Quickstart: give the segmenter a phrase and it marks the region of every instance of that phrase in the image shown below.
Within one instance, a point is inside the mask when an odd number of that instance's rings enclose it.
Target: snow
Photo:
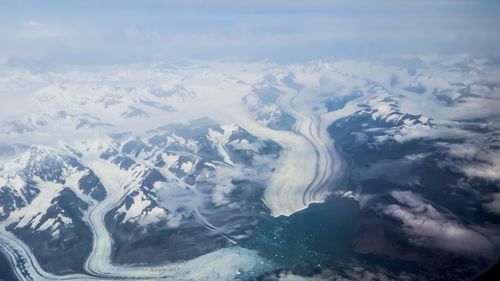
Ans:
[[[194,166],[194,163],[190,161],[189,161],[182,163],[180,168],[187,174],[189,174]]]
[[[87,202],[93,204],[92,200],[89,196],[85,195],[79,185],[79,180],[84,176],[88,175],[89,171],[86,169],[82,171],[70,171],[65,179],[65,186],[70,188],[78,197],[79,198]]]
[[[19,194],[22,194],[22,192],[25,186],[25,183],[22,177],[18,174],[8,174],[10,175],[0,176],[0,186],[6,186],[10,187]]]
[[[34,227],[40,223],[40,219],[44,216],[44,212],[51,206],[52,199],[56,197],[63,188],[61,184],[51,182],[47,182],[34,178],[35,181],[40,190],[40,192],[36,198],[30,204],[25,207],[15,211],[10,215],[9,219],[12,221],[18,221],[17,227],[22,228],[29,225],[29,226]]]
[[[177,162],[180,157],[181,156],[176,154],[162,153],[162,158],[165,162],[166,163],[168,168],[172,167]]]
[[[147,226],[145,225],[153,224],[159,222],[167,217],[167,215],[164,209],[158,207],[154,207],[143,215],[137,219],[140,225]],[[173,224],[175,226],[179,225],[175,221]]]
[[[223,133],[219,133],[218,131],[213,130],[210,128],[208,133],[208,137],[207,138],[215,145],[218,152],[225,162],[229,164],[234,165],[224,146],[224,145],[228,143],[229,139],[230,136],[233,131],[231,130],[235,128],[231,126],[232,127],[227,127],[223,128]]]
[[[259,143],[255,142],[250,142],[249,140],[245,139],[238,139],[240,140],[235,140],[229,143],[237,150],[245,150],[257,152],[261,146]]]
[[[57,219],[50,219],[46,220],[43,224],[38,227],[37,230],[42,231],[47,230],[47,229],[52,227],[55,226],[54,224],[56,220]],[[55,228],[57,228],[56,226]]]
[[[48,219],[42,224],[35,229],[39,231],[44,231],[48,229],[52,229],[52,233],[58,229],[61,223],[62,224],[67,225],[71,225],[72,221],[72,219],[63,215],[59,214],[56,218],[52,218]],[[56,237],[57,235],[52,234]]]
[[[142,214],[143,210],[150,206],[152,202],[146,198],[144,194],[140,194],[137,196],[132,197],[133,201],[133,202],[130,207],[131,208],[125,209],[125,205],[116,211],[120,213],[125,213],[125,216],[123,220],[124,222],[128,221],[132,219],[136,219]]]

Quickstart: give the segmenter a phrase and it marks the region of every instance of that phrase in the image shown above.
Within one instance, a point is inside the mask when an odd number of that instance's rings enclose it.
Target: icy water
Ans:
[[[356,230],[356,224],[359,214],[359,206],[355,200],[348,198],[334,198],[323,204],[313,204],[308,208],[288,217],[268,218],[258,233],[253,237],[243,242],[242,246],[256,250],[264,257],[276,263],[281,270],[293,269],[294,273],[305,275],[311,275],[319,272],[325,268],[329,268],[342,261],[351,259],[353,255],[351,248],[351,242]]]

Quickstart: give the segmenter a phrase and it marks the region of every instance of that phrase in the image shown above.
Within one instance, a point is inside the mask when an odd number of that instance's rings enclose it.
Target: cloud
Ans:
[[[106,62],[110,60],[123,61],[147,61],[160,57],[190,57],[206,59],[230,56],[292,61],[300,61],[331,56],[354,57],[378,56],[382,54],[420,53],[495,52],[500,46],[500,23],[496,18],[500,7],[497,3],[451,2],[418,1],[407,3],[389,1],[359,4],[348,1],[316,1],[305,3],[297,1],[271,1],[252,3],[237,3],[230,1],[217,1],[211,5],[196,1],[154,1],[148,5],[138,5],[132,1],[111,1],[103,3],[76,1],[69,5],[63,5],[57,1],[48,1],[43,4],[29,1],[24,5],[14,3],[6,4],[0,12],[0,35],[4,40],[0,50],[10,60],[23,60],[32,59],[72,63],[92,60]]]
[[[482,205],[487,211],[500,215],[500,193],[494,193],[489,196],[491,201]]]
[[[329,270],[324,270],[321,272],[312,276],[303,276],[289,272],[282,272],[277,276],[264,278],[264,281],[371,281],[376,280],[380,281],[399,280],[403,281],[418,280],[426,280],[422,277],[414,274],[403,272],[396,274],[379,267],[370,268],[354,263],[348,265],[341,269],[336,269],[335,271]]]
[[[27,21],[23,23],[24,26],[29,27],[37,27],[41,25],[41,23],[40,22],[31,20],[32,21]]]
[[[449,155],[456,159],[463,161],[460,162],[454,161],[450,164],[452,167],[461,171],[470,178],[478,178],[487,180],[493,182],[500,180],[500,152],[495,147],[495,139],[486,136],[477,137],[472,139],[467,139],[467,142],[456,144],[440,144],[447,148]]]
[[[384,207],[383,213],[401,221],[405,232],[411,236],[411,242],[423,246],[442,249],[448,251],[463,254],[474,254],[489,257],[494,255],[494,247],[491,242],[485,235],[478,231],[479,227],[469,227],[462,224],[449,215],[446,215],[440,212],[418,195],[410,191],[392,191],[391,195],[398,203]]]
[[[73,34],[76,35],[76,31],[64,26],[44,23],[34,21],[8,23],[0,25],[0,35],[2,38],[2,44],[0,44],[0,51],[6,60],[10,60],[14,58],[18,59],[33,60],[38,60],[50,57],[58,52],[66,53],[68,50],[64,48],[74,39]]]
[[[430,140],[437,139],[463,139],[468,137],[472,137],[477,134],[472,132],[456,128],[444,127],[425,127],[407,126],[400,130],[393,136],[394,140],[401,143],[417,139],[426,139]]]
[[[470,165],[463,167],[462,168],[463,172],[468,176],[470,177],[481,178],[491,181],[496,181],[500,180],[500,163],[494,163],[492,164],[480,164]]]

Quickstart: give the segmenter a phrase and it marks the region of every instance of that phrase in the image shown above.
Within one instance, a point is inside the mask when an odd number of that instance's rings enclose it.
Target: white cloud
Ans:
[[[485,209],[495,214],[496,214],[500,215],[500,193],[495,193],[490,195],[491,199],[491,201],[482,205]]]
[[[63,53],[67,53],[68,49],[63,47],[71,45],[71,41],[77,39],[77,31],[64,25],[57,25],[33,21],[18,23],[12,23],[0,25],[0,35],[2,38],[2,43],[0,46],[0,51],[6,60],[14,59],[37,60],[44,59],[59,52]]]
[[[37,21],[31,20],[29,21],[27,21],[23,23],[24,26],[29,27],[37,27],[41,25],[41,23]]]
[[[430,140],[443,138],[446,139],[462,139],[474,136],[476,134],[469,131],[464,130],[455,128],[445,127],[421,127],[409,126],[401,129],[401,130],[394,134],[394,140],[401,143],[417,139],[426,139]]]
[[[264,279],[264,281],[376,281],[389,281],[396,280],[401,281],[420,280],[424,278],[404,272],[397,274],[392,273],[382,268],[377,267],[373,268],[369,268],[356,264],[346,265],[346,268],[339,269],[334,271],[330,270],[324,270],[321,272],[312,276],[303,276],[289,272],[282,272],[276,277],[269,277]]]
[[[474,254],[489,257],[494,256],[494,247],[489,238],[477,230],[480,227],[469,227],[462,224],[449,215],[446,215],[438,211],[429,203],[419,196],[409,191],[394,191],[390,194],[400,204],[393,204],[384,208],[383,213],[399,220],[403,223],[403,229],[412,237],[411,241],[416,244],[463,254]]]
[[[441,144],[448,148],[448,152],[452,157],[465,160],[465,161],[458,163],[453,163],[453,167],[459,169],[469,177],[472,178],[479,178],[494,182],[500,180],[500,151],[496,150],[488,137],[481,136],[484,138],[476,138],[460,144]]]
[[[191,5],[178,1],[138,6],[127,1],[112,1],[101,5],[76,3],[86,8],[80,10],[61,5],[54,1],[49,1],[41,7],[39,2],[28,5],[6,5],[0,12],[0,34],[9,46],[1,50],[11,59],[47,59],[69,61],[72,54],[71,62],[90,56],[99,61],[111,57],[124,59],[134,57],[145,61],[160,55],[208,57],[236,56],[264,58],[316,58],[330,56],[377,56],[381,54],[410,53],[460,52],[491,51],[500,45],[499,24],[495,17],[497,13],[489,14],[481,11],[498,11],[498,5],[469,2],[466,4],[455,2],[440,6],[428,0],[401,4],[390,1],[359,4],[348,1],[310,1],[306,4],[301,2],[268,1],[260,3],[236,3],[232,1],[217,1],[211,5]],[[33,18],[23,19],[23,14],[30,14]],[[47,37],[53,38],[53,42],[44,42]],[[423,21],[422,14],[427,15]]]

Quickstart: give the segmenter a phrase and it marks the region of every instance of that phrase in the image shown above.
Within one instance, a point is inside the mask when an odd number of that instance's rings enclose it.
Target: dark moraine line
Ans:
[[[321,156],[323,152],[327,159],[329,151],[325,150],[321,141],[322,140],[316,138],[313,133],[314,118],[304,113],[304,117],[309,120],[309,125],[307,129],[309,133],[309,137],[302,134],[299,129],[303,120],[297,119],[299,123],[294,126],[296,128],[296,133],[304,137],[311,145],[314,149],[316,156],[316,166],[314,179],[308,185],[302,197],[303,204],[306,206],[315,199],[319,192],[328,184],[325,180],[329,171],[327,169],[328,165],[326,165],[325,169],[321,169],[320,164]],[[289,107],[294,111],[299,112],[297,108],[293,104],[295,100],[301,92],[297,90],[297,93],[290,99],[289,103]],[[321,147],[319,150],[317,145]]]

